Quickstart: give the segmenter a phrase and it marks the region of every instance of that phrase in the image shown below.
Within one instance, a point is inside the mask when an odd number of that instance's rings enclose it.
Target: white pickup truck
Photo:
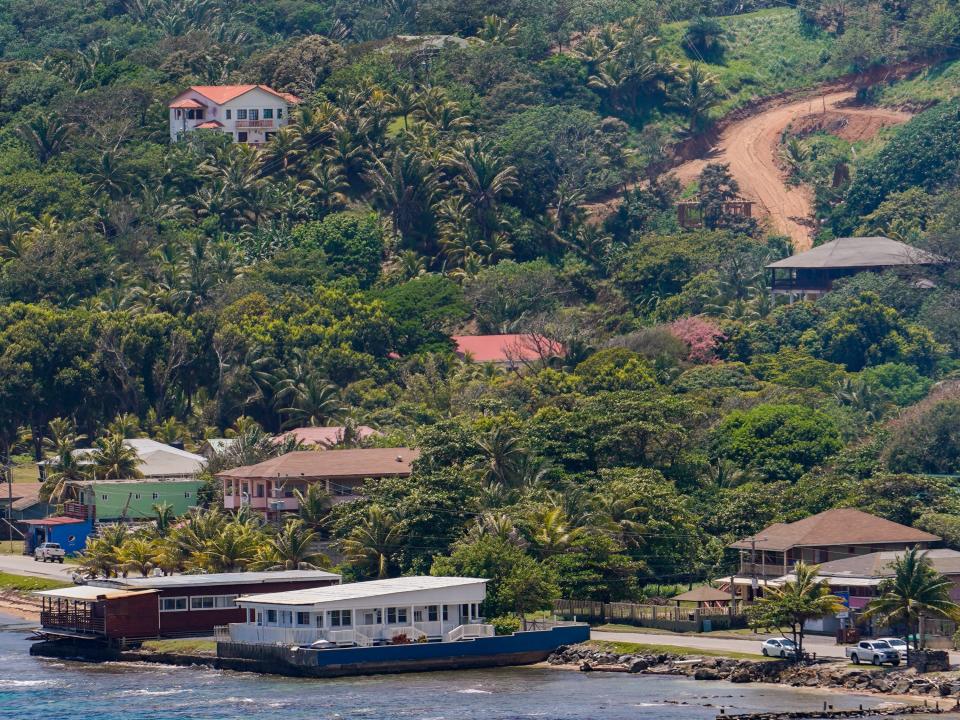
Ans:
[[[58,562],[62,564],[64,562],[65,552],[59,543],[47,542],[38,546],[34,551],[34,560],[46,562]]]
[[[877,665],[888,663],[897,667],[900,663],[900,652],[884,640],[864,640],[859,642],[854,646],[845,648],[845,654],[855,664],[867,662]]]

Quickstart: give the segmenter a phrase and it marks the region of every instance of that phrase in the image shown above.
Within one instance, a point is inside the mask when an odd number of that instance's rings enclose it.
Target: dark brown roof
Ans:
[[[410,476],[412,462],[419,458],[419,450],[401,447],[393,448],[353,449],[291,452],[254,465],[241,467],[216,473],[218,477],[247,479],[262,478],[266,479],[292,477],[301,477],[305,479],[354,479]]]
[[[707,602],[730,601],[731,597],[729,593],[721,591],[711,586],[702,586],[673,597],[671,600],[676,601],[701,602]]]
[[[755,535],[732,544],[732,548],[751,549],[754,540],[756,550],[785,551],[794,547],[822,547],[826,546],[901,543],[929,543],[939,541],[940,537],[851,508],[842,508],[825,511],[793,523],[779,523],[772,525]]]

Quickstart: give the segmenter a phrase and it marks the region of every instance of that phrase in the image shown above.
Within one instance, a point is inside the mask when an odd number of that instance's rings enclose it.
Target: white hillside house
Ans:
[[[493,627],[483,623],[479,608],[485,597],[486,580],[477,578],[420,576],[380,580],[283,592],[242,596],[235,602],[247,611],[247,622],[231,624],[218,630],[218,640],[240,643],[294,646],[307,646],[317,643],[341,647],[381,645],[408,642],[447,641],[494,636]]]
[[[227,85],[223,86],[193,86],[176,96],[169,104],[171,141],[175,142],[189,132],[204,130],[228,134],[234,141],[258,145],[269,141],[279,128],[288,125],[290,109],[301,102],[298,97],[288,93],[281,93],[262,85]]]

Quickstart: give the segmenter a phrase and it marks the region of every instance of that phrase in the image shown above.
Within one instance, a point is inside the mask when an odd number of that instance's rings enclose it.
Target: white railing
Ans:
[[[245,623],[231,623],[229,627],[229,637],[232,642],[255,644],[268,644],[290,646],[296,645],[300,646],[309,645],[316,641],[324,638],[324,630],[312,628],[296,628],[269,626],[261,626]]]
[[[446,633],[444,639],[448,642],[453,642],[466,639],[472,639],[486,637],[494,637],[495,631],[491,624],[467,624],[461,625]]]

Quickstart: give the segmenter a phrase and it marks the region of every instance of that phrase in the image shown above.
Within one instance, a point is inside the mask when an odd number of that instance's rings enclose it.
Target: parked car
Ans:
[[[880,638],[878,640],[887,642],[890,646],[898,652],[900,659],[905,661],[907,659],[908,649],[907,643],[903,638],[888,637]]]
[[[897,667],[900,663],[900,653],[884,640],[864,640],[859,642],[854,646],[845,648],[845,654],[855,665],[865,661],[876,665],[887,663]]]
[[[58,562],[62,564],[64,562],[65,552],[59,543],[47,542],[38,546],[34,551],[34,560],[46,562]]]
[[[761,651],[764,656],[779,657],[785,658],[790,657],[795,657],[797,652],[796,644],[791,639],[781,637],[766,639],[761,646]]]

